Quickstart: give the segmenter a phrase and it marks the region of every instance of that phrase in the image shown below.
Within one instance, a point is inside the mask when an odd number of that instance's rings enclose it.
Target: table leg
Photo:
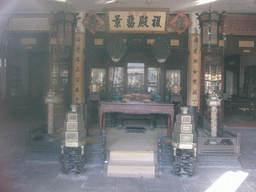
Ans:
[[[170,121],[171,127],[171,134],[169,135],[172,135],[174,123],[174,114],[172,114],[171,117],[171,123]]]
[[[103,130],[107,129],[105,127],[105,113],[103,113]]]
[[[101,137],[102,133],[102,114],[103,113],[99,112],[99,134]]]
[[[171,136],[171,115],[168,115],[168,127],[167,132],[168,136]]]

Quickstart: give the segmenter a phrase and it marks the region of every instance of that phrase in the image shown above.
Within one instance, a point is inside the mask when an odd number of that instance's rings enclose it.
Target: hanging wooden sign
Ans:
[[[201,72],[201,50],[200,52],[201,46],[201,39],[200,34],[197,33],[197,31],[196,29],[194,34],[191,33],[190,36],[189,41],[189,48],[190,54],[189,59],[188,78],[188,106],[195,106],[199,107],[200,105],[200,100]]]
[[[116,33],[120,32],[127,33],[167,33],[167,20],[169,17],[169,9],[108,9],[106,10],[107,18],[107,22],[108,32]]]
[[[73,53],[72,75],[72,103],[75,104],[80,104],[85,103],[85,87],[84,82],[85,84],[84,75],[85,66],[84,61],[84,52],[83,52],[85,44],[85,37],[83,33],[81,33],[77,32],[75,35],[75,41]]]
[[[104,23],[100,17],[93,11],[82,21],[82,23],[91,33],[95,34],[104,24]]]
[[[192,23],[186,15],[181,11],[181,12],[174,17],[169,23],[173,28],[179,35],[185,31]]]

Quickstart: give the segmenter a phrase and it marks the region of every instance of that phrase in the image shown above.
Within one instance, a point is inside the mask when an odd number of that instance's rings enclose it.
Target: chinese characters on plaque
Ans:
[[[181,11],[181,12],[174,17],[169,23],[179,35],[182,33],[192,24],[188,17]]]
[[[200,37],[198,33],[197,34],[197,29],[195,29],[195,33],[190,35],[190,57],[189,76],[189,94],[188,92],[189,98],[188,96],[189,99],[188,104],[189,102],[189,106],[198,106],[200,105],[199,100],[200,102],[200,76],[201,66],[200,41]]]
[[[141,9],[123,10],[111,9],[107,9],[107,16],[108,24],[107,22],[108,28],[108,32],[126,32],[124,33],[130,32],[137,33],[135,32],[152,33],[150,32],[159,33],[167,33],[167,19],[169,15],[169,9]]]
[[[182,11],[178,14],[170,21],[168,26],[169,14],[169,9],[118,9],[112,8],[114,9],[107,9],[106,12],[107,28],[109,32],[118,33],[116,32],[131,33],[167,33],[170,28],[175,30],[179,35],[185,31],[192,24],[189,19]],[[105,24],[101,17],[97,15],[93,10],[88,15],[82,22],[85,27],[92,33],[94,34],[100,29],[104,28]]]
[[[100,17],[93,11],[83,20],[82,24],[83,22],[83,24],[91,33],[95,34],[104,24],[104,23]]]
[[[84,47],[84,43],[85,37],[84,39],[84,34],[80,33],[76,33],[75,36],[75,41],[73,54],[73,58],[72,77],[72,103],[79,104],[84,103],[84,59],[84,55],[83,51]]]

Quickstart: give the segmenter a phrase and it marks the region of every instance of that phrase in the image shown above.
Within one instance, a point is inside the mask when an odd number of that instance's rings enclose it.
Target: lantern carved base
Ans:
[[[74,148],[63,147],[62,152],[60,159],[60,163],[62,167],[62,172],[66,174],[67,174],[70,172],[81,173],[85,171],[84,164],[85,166],[86,160],[86,156],[82,147]]]
[[[196,159],[196,158],[189,150],[185,150],[177,149],[176,155],[173,156],[173,162],[172,160],[173,168],[173,174],[179,176],[184,175],[193,176],[194,174],[194,170]]]

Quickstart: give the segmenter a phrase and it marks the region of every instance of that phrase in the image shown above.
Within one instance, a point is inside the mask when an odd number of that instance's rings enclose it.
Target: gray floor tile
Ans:
[[[31,185],[25,184],[17,184],[12,190],[12,192],[40,192],[44,190],[47,186],[37,185],[33,185],[29,184]]]
[[[26,177],[21,181],[21,183],[28,184],[48,185],[52,183],[51,182],[55,180],[58,175],[59,175],[60,171],[59,167],[55,164],[45,164],[47,165],[42,165],[38,167],[38,168],[34,170]]]
[[[4,174],[11,177],[23,177],[28,175],[34,170],[37,168],[37,164],[30,164],[22,162],[17,161],[16,163],[13,163],[5,168],[2,172]]]
[[[85,174],[88,173],[93,172],[91,173],[103,174],[104,170],[103,171],[104,167],[100,165],[86,165],[85,168],[86,169]]]
[[[59,179],[55,181],[51,185],[47,187],[43,190],[41,191],[46,192],[78,192],[82,191],[82,186],[84,182],[85,181],[77,180],[71,180],[63,179]]]
[[[182,184],[186,192],[205,192],[212,184],[213,183],[209,181],[209,182],[200,181],[200,180],[195,181],[191,181],[187,180],[189,181],[185,182],[183,180]]]
[[[165,189],[166,190],[160,189],[155,189],[149,191],[151,192],[168,192],[166,191],[171,192],[184,192],[184,190],[182,189],[177,189],[176,188],[167,190]],[[192,192],[191,190],[190,192]]]
[[[179,178],[174,176],[171,174],[165,174],[167,175],[162,175],[158,178],[156,178],[151,181],[150,190],[165,190],[180,191],[184,191],[183,188],[182,184]]]
[[[14,186],[16,182],[16,181],[14,180],[18,178],[13,178],[5,175],[1,173],[0,178],[0,191],[5,191],[2,189],[12,189]]]
[[[118,180],[117,178],[107,177],[106,177],[101,174],[90,174],[87,180],[83,186],[85,188],[95,187],[109,189],[115,189],[117,188],[117,184]]]
[[[24,162],[23,160],[10,158],[0,158],[0,172],[7,169],[10,169],[10,167],[21,164],[25,163]]]
[[[77,180],[82,180],[84,181],[88,179],[88,174],[83,173],[79,174],[77,174],[73,172],[73,173],[66,174],[62,173],[58,174],[57,179],[62,179]]]
[[[253,191],[255,192],[256,190],[256,182],[254,181],[245,181],[244,184],[246,184],[248,187],[249,188]]]
[[[255,192],[255,188],[253,189],[249,187],[249,186],[244,183],[235,191],[238,192]]]
[[[234,169],[226,169],[214,168],[216,169],[212,169],[208,170],[208,172],[207,177],[213,182],[214,182],[224,174],[229,171],[234,171]]]
[[[251,173],[252,172],[248,172],[250,174],[248,176],[245,180],[245,182],[254,182],[256,185],[256,169],[255,171]],[[245,171],[243,172],[247,172],[247,171]]]
[[[132,178],[118,178],[118,180],[117,187],[118,191],[139,191],[149,191],[150,189],[150,183],[151,179]]]
[[[116,191],[121,192],[149,192],[150,190],[149,189],[141,188],[136,188],[132,189],[132,188],[127,189],[123,188],[125,189],[119,189]]]
[[[81,192],[118,192],[118,190],[113,188],[110,189],[108,188],[92,187],[87,187],[89,188],[82,188]]]

